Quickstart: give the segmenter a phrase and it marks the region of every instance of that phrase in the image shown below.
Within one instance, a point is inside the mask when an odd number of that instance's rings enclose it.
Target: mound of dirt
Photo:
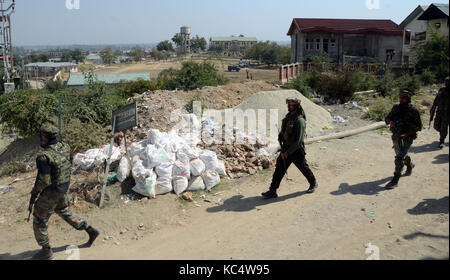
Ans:
[[[281,122],[287,113],[286,99],[290,97],[296,97],[301,100],[301,104],[306,114],[307,122],[307,133],[308,137],[321,135],[320,131],[324,126],[328,126],[332,121],[332,116],[328,111],[314,103],[295,90],[279,90],[275,91],[265,91],[257,93],[253,95],[242,103],[234,108],[244,111],[248,109],[263,109],[267,110],[274,109],[278,109],[278,127],[281,128]],[[269,125],[270,120],[268,116],[266,127],[268,131],[266,136],[269,136],[270,123]],[[268,111],[266,115],[270,115]],[[245,129],[244,127],[239,129]]]
[[[165,90],[151,91],[144,93],[137,98],[140,102],[138,102],[139,123],[139,127],[133,129],[127,136],[132,141],[138,141],[145,138],[149,128],[153,128],[168,132],[176,123],[170,121],[171,113],[176,110],[183,109],[185,105],[191,101],[197,94],[203,98],[206,109],[219,109],[232,108],[251,96],[256,92],[272,90],[277,90],[279,87],[269,82],[261,81],[245,81],[241,83],[234,83],[216,87],[206,87],[191,91],[169,91]]]
[[[0,169],[4,165],[14,160],[26,163],[28,166],[27,168],[31,170],[36,167],[35,159],[37,154],[41,149],[40,145],[40,140],[39,136],[31,136],[33,137],[21,138],[16,140],[7,146],[0,154]]]

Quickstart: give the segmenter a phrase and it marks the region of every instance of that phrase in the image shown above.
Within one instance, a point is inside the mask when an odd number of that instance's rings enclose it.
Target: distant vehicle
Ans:
[[[250,67],[250,62],[246,61],[240,61],[239,63],[239,67],[242,68],[246,68]]]
[[[237,65],[229,65],[228,68],[228,72],[230,72],[234,71],[238,72],[240,71],[240,67]]]

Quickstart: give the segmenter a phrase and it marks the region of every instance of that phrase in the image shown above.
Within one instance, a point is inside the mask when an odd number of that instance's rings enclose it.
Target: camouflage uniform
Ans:
[[[448,78],[446,78],[446,87],[442,88],[439,92],[435,99],[432,107],[430,113],[432,119],[436,112],[436,116],[434,122],[434,127],[440,134],[440,146],[442,147],[446,138],[448,133],[449,121],[449,95],[448,82]]]
[[[412,104],[408,103],[409,104],[396,104],[386,118],[386,123],[394,122],[396,128],[391,128],[392,134],[393,147],[395,151],[395,164],[394,181],[396,185],[403,169],[406,164],[409,174],[414,166],[408,153],[410,148],[417,136],[417,132],[422,130],[422,123],[420,113]],[[403,139],[399,136],[409,133],[411,134]]]
[[[48,222],[51,215],[55,212],[69,224],[77,230],[86,230],[90,236],[89,243],[90,246],[100,232],[89,226],[87,222],[72,213],[69,209],[69,200],[67,194],[70,184],[70,180],[72,156],[70,152],[69,146],[61,142],[56,139],[57,129],[51,124],[46,123],[41,129],[41,135],[47,136],[48,142],[40,145],[45,149],[37,157],[37,163],[38,173],[35,184],[31,192],[33,202],[35,197],[39,196],[34,206],[33,217],[34,215],[33,225],[34,233],[37,243],[44,248],[42,251],[35,255],[36,259],[47,259],[51,258],[53,254],[51,250],[48,233]]]
[[[282,122],[282,128],[279,137],[280,144],[282,149],[282,153],[288,153],[287,159],[283,159],[280,154],[277,160],[275,170],[270,188],[268,192],[263,194],[264,197],[269,198],[276,197],[276,192],[280,185],[280,184],[290,165],[294,163],[306,178],[310,185],[308,192],[313,193],[317,185],[316,179],[307,162],[304,141],[306,133],[306,118],[303,110],[300,105],[300,101],[296,99],[288,99],[287,102],[289,105],[291,101],[298,106],[297,114],[288,113]]]
[[[39,246],[49,245],[49,239],[47,230],[48,226],[48,222],[51,215],[56,212],[63,219],[77,230],[83,230],[87,229],[87,223],[83,220],[72,213],[69,209],[69,200],[67,194],[68,188],[70,184],[70,151],[66,144],[53,140],[37,158],[38,174],[33,193],[41,193],[35,205],[33,214],[34,218],[33,224],[35,237]]]

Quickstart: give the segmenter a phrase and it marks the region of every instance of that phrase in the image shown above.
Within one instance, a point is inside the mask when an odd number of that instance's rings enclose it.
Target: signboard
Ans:
[[[113,121],[112,122],[114,126],[113,133],[121,132],[138,125],[138,120],[137,105],[135,101],[134,103],[124,106],[120,108],[113,112],[112,117],[113,117]]]

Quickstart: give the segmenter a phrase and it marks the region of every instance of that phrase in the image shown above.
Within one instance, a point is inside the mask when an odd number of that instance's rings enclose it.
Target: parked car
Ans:
[[[230,72],[234,71],[238,72],[240,71],[240,67],[237,65],[229,65],[228,68],[228,72]]]

